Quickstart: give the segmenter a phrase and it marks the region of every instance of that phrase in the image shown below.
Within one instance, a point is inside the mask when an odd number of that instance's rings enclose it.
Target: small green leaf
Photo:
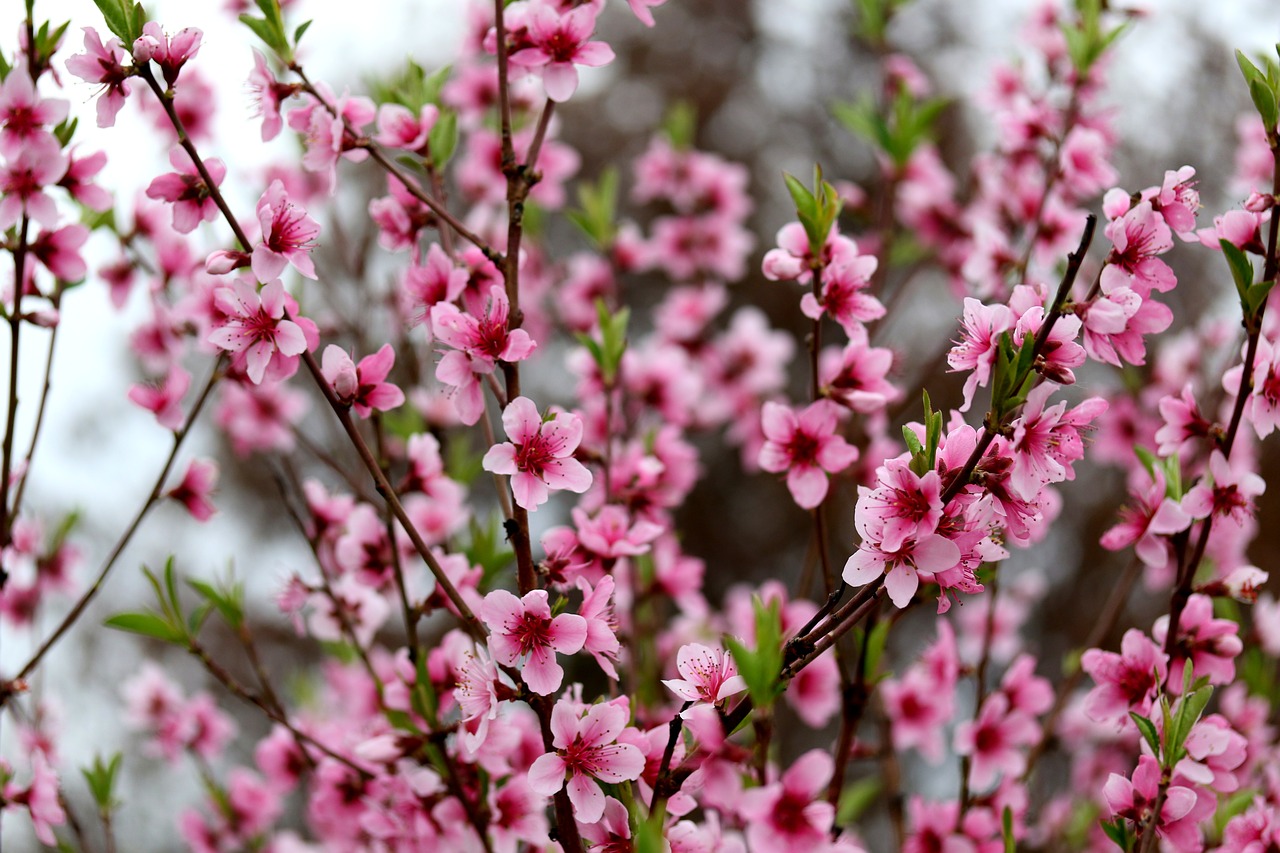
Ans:
[[[1013,815],[1012,808],[1006,804],[1002,812],[1002,835],[1004,842],[1004,847],[1005,853],[1016,853],[1016,843],[1013,831]]]
[[[690,148],[694,145],[697,123],[697,113],[696,108],[692,102],[684,100],[678,100],[670,109],[663,120],[662,129],[674,148],[681,150]]]
[[[105,763],[100,755],[95,757],[92,766],[80,768],[100,813],[110,813],[119,805],[114,796],[116,780],[122,761],[122,754],[118,751]]]
[[[298,26],[295,30],[293,40],[295,46],[299,43],[302,37],[312,24],[313,20],[308,20]]]
[[[875,801],[882,791],[882,782],[876,777],[866,777],[846,786],[841,792],[838,802],[836,824],[840,826],[845,826],[855,823]]]
[[[459,138],[458,127],[458,117],[455,111],[448,109],[441,111],[428,136],[428,147],[433,168],[441,171],[452,158],[456,150]]]
[[[891,621],[886,619],[878,620],[865,637],[866,648],[865,657],[865,666],[868,679],[874,678],[879,669],[879,665],[885,649]]]
[[[1101,825],[1106,835],[1123,851],[1127,853],[1132,849],[1133,840],[1130,834],[1127,822],[1122,818],[1117,818],[1113,821],[1101,821]]]
[[[215,585],[199,579],[188,579],[187,584],[208,603],[213,606],[232,629],[237,630],[244,624],[244,585],[229,578],[221,580]]]
[[[756,635],[756,649],[748,649],[745,644],[735,638],[725,637],[726,647],[732,654],[739,673],[747,684],[752,701],[759,709],[768,706],[782,690],[780,675],[783,655],[780,606],[776,598],[767,605],[757,596],[754,600]]]
[[[1129,715],[1137,726],[1141,734],[1155,756],[1159,757],[1161,752],[1159,735],[1154,724],[1151,720],[1130,710]]]
[[[662,853],[667,848],[664,837],[663,828],[661,820],[646,819],[638,822],[636,829],[636,835],[634,849],[635,853]]]
[[[168,643],[185,644],[186,634],[180,629],[176,628],[158,614],[136,612],[117,614],[107,619],[104,624],[109,627],[151,637]]]

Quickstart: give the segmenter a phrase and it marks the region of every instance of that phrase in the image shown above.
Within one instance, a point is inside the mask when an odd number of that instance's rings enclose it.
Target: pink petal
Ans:
[[[905,608],[910,602],[919,586],[919,580],[915,569],[906,563],[897,563],[885,576],[884,586],[892,602],[899,608]]]
[[[551,797],[563,788],[565,781],[566,766],[562,757],[554,753],[547,753],[538,757],[529,768],[527,780],[530,788],[536,793],[544,797]]]
[[[598,822],[603,815],[605,803],[605,797],[598,783],[589,776],[582,774],[575,774],[569,779],[568,786],[569,798],[573,806],[575,816],[581,823],[590,824]]]
[[[573,63],[559,62],[553,62],[546,65],[542,72],[544,88],[549,99],[555,102],[563,102],[572,97],[578,85],[578,73]]]

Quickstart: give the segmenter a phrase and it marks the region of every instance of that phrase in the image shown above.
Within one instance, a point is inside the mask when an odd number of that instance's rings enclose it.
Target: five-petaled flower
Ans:
[[[235,353],[245,352],[246,372],[253,384],[261,384],[268,365],[276,353],[285,356],[297,356],[306,350],[307,344],[302,328],[292,320],[284,319],[285,295],[283,285],[278,281],[269,282],[259,293],[251,282],[237,279],[232,285],[220,287],[215,291],[215,304],[228,316],[225,324],[213,330],[208,340],[223,349]]]
[[[713,648],[697,643],[690,643],[681,647],[677,655],[677,667],[682,679],[664,679],[662,683],[687,702],[717,704],[727,698],[746,689],[747,685],[742,676],[738,674],[731,654],[724,650]],[[688,716],[690,708],[681,713],[682,718]]]
[[[494,660],[505,666],[516,666],[522,661],[521,675],[531,691],[540,695],[549,695],[560,688],[564,673],[556,658],[556,653],[573,654],[582,649],[588,634],[587,620],[580,615],[563,613],[552,618],[546,590],[534,590],[519,598],[507,590],[494,590],[484,598],[479,615],[490,631],[488,645]]]
[[[581,416],[561,411],[545,421],[540,417],[536,405],[528,398],[518,397],[507,406],[502,415],[503,428],[511,441],[492,446],[481,462],[485,471],[511,476],[511,489],[517,504],[527,510],[534,510],[548,499],[550,490],[564,489],[581,494],[590,487],[593,479],[590,471],[572,455],[582,440],[583,426]]]
[[[583,716],[576,702],[568,699],[560,700],[553,709],[550,723],[555,751],[539,756],[529,768],[528,780],[531,788],[545,798],[557,794],[568,782],[568,795],[577,819],[586,824],[597,823],[604,813],[605,796],[597,780],[611,784],[638,779],[645,767],[645,756],[637,746],[615,742],[629,720],[628,700],[623,698],[591,706]]]

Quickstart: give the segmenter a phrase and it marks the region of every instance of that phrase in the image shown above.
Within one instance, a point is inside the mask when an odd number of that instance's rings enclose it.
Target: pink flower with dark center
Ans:
[[[254,67],[248,79],[248,87],[254,104],[255,114],[262,117],[261,139],[265,142],[275,138],[283,128],[283,119],[280,112],[281,103],[299,90],[297,85],[281,83],[267,65],[266,60],[262,53],[254,49]]]
[[[71,197],[97,212],[103,212],[110,208],[113,202],[111,193],[91,180],[103,169],[107,161],[106,153],[100,151],[81,157],[72,151],[68,151],[70,160],[67,171],[59,181],[59,185],[68,191]]]
[[[230,286],[219,287],[215,292],[216,305],[228,319],[210,334],[208,340],[219,347],[233,353],[244,353],[248,377],[255,384],[261,384],[269,363],[275,355],[298,356],[308,348],[302,328],[291,320],[284,319],[285,297],[283,286],[279,281],[269,282],[260,292],[248,281],[238,280]]]
[[[254,247],[251,265],[255,276],[261,281],[266,282],[277,278],[290,263],[305,277],[315,279],[316,273],[309,253],[316,247],[314,240],[320,229],[318,223],[289,199],[282,181],[277,179],[272,182],[257,204],[257,214],[262,233],[262,242]]]
[[[1208,677],[1210,684],[1221,685],[1230,684],[1235,678],[1235,659],[1243,650],[1243,643],[1239,635],[1239,625],[1232,620],[1213,617],[1213,600],[1206,595],[1194,594],[1189,598],[1178,623],[1178,632],[1174,644],[1174,656],[1169,666],[1168,689],[1174,692],[1181,690],[1186,662],[1190,659],[1195,678]],[[1158,618],[1152,629],[1152,638],[1163,647],[1167,639],[1169,615]]]
[[[648,552],[653,541],[664,532],[662,525],[643,519],[632,522],[627,509],[616,504],[610,504],[601,508],[594,518],[590,517],[584,509],[576,506],[572,511],[579,546],[604,559],[614,559],[625,556],[634,556]]]
[[[860,490],[858,509],[878,531],[878,546],[888,552],[898,551],[907,539],[921,539],[936,532],[942,518],[941,485],[939,474],[935,471],[929,471],[922,477],[916,474],[903,462],[894,459],[877,469],[877,488]]]
[[[1197,212],[1201,206],[1200,198],[1194,178],[1196,170],[1190,166],[1185,166],[1175,171],[1167,169],[1162,185],[1152,199],[1153,205],[1173,231],[1185,239],[1194,239]]]
[[[763,259],[762,268],[765,277],[771,280],[792,280],[801,284],[809,283],[815,263],[823,267],[853,260],[858,257],[857,245],[853,240],[840,234],[834,225],[823,247],[821,257],[815,260],[811,257],[808,238],[802,225],[797,222],[791,222],[781,228],[776,235],[777,248],[769,250]]]
[[[787,472],[787,485],[796,503],[804,509],[816,508],[825,499],[829,486],[828,475],[842,471],[858,459],[858,450],[836,434],[839,408],[829,400],[818,400],[798,413],[786,405],[770,402],[764,404],[761,419],[765,442],[760,451],[759,464],[763,470],[773,473]]]
[[[498,361],[515,362],[525,359],[535,350],[536,344],[524,329],[508,330],[509,302],[503,288],[494,284],[490,289],[484,317],[477,318],[448,302],[441,302],[431,308],[432,331],[437,341],[457,350],[445,353],[437,366],[436,379],[456,388],[455,403],[460,419],[467,425],[475,424],[483,413],[484,403],[483,391],[477,376],[493,373]]]
[[[838,322],[850,337],[858,333],[863,324],[884,317],[885,307],[873,296],[866,292],[878,263],[875,255],[860,255],[825,267],[822,272],[822,283],[820,294],[806,293],[801,299],[801,310],[809,319],[819,320],[825,313]]]
[[[0,136],[0,153],[7,157],[13,157],[27,144],[38,138],[50,136],[48,129],[54,127],[66,118],[70,106],[65,99],[41,99],[26,69],[22,67],[9,74],[0,87]]]
[[[1252,425],[1259,438],[1265,438],[1280,425],[1280,347],[1276,347],[1264,334],[1259,340],[1252,375],[1252,386],[1245,404],[1244,415]],[[1240,394],[1243,367],[1242,363],[1234,366],[1224,374],[1222,383],[1225,390],[1234,395]]]
[[[543,590],[530,591],[522,599],[505,590],[494,590],[485,596],[479,615],[491,632],[487,643],[495,661],[505,666],[520,666],[522,676],[529,689],[540,695],[548,695],[560,689],[564,673],[556,659],[556,653],[573,654],[582,649],[588,634],[587,621],[580,615],[563,613],[552,618],[547,592]]]
[[[399,104],[390,103],[379,106],[377,121],[378,132],[374,140],[384,146],[412,151],[420,151],[427,143],[428,137],[439,116],[439,108],[432,104],[423,105],[417,117],[407,108]]]
[[[95,30],[86,26],[84,44],[86,52],[67,58],[66,67],[70,73],[88,82],[102,84],[103,89],[97,102],[97,123],[100,128],[114,127],[115,118],[130,91],[128,78],[132,73],[132,69],[125,68],[121,63],[127,56],[118,39],[113,37],[104,44]]]
[[[1203,481],[1190,488],[1182,502],[1183,507],[1194,519],[1203,519],[1212,515],[1230,518],[1236,525],[1242,525],[1255,515],[1254,499],[1265,491],[1265,481],[1257,474],[1247,470],[1239,471],[1234,469],[1220,450],[1215,449],[1210,456],[1209,465],[1213,485],[1207,485]]]
[[[850,341],[840,353],[832,349],[825,350],[820,358],[819,375],[823,394],[841,405],[860,413],[871,413],[883,408],[887,402],[897,398],[898,392],[886,378],[893,364],[894,356],[890,349],[870,346],[864,330],[851,336]]]
[[[1166,537],[1185,529],[1191,524],[1192,518],[1179,503],[1167,496],[1163,473],[1156,469],[1150,486],[1144,490],[1131,492],[1132,502],[1120,510],[1120,522],[1104,533],[1099,541],[1105,549],[1116,551],[1134,545],[1138,557],[1148,566],[1158,569],[1163,568],[1169,559],[1168,544]]]
[[[88,268],[78,249],[88,240],[89,229],[79,224],[72,224],[53,231],[42,231],[30,245],[28,250],[38,260],[55,276],[62,281],[75,282],[84,278]]]
[[[863,586],[884,575],[885,588],[896,607],[903,608],[909,604],[919,586],[918,573],[922,571],[931,573],[944,572],[956,566],[962,556],[960,548],[944,536],[932,534],[919,540],[907,538],[897,550],[885,551],[868,535],[862,514],[855,513],[855,525],[865,541],[847,561],[843,571],[843,579],[853,586]]]
[[[662,683],[687,702],[716,705],[729,697],[748,689],[745,680],[738,673],[731,654],[727,651],[692,642],[681,647],[677,655],[677,667],[682,679],[664,679]],[[693,706],[680,714],[687,718]]]
[[[530,46],[512,53],[511,60],[514,64],[529,68],[542,68],[543,87],[549,99],[558,102],[567,101],[574,93],[578,85],[578,73],[575,65],[594,67],[606,65],[614,59],[615,53],[605,42],[589,40],[595,28],[596,9],[588,5],[580,6],[562,14],[550,2],[531,5],[525,19]]]
[[[1101,275],[1101,285],[1104,293],[1110,293],[1118,287],[1127,287],[1146,300],[1153,289],[1162,292],[1170,291],[1177,283],[1171,269],[1157,256],[1170,250],[1174,245],[1168,224],[1153,210],[1150,202],[1144,200],[1107,225],[1105,232],[1113,246]]]
[[[613,784],[638,779],[645,769],[644,753],[633,744],[615,742],[629,720],[629,705],[626,697],[591,706],[583,716],[576,702],[567,699],[559,701],[552,710],[551,727],[555,751],[539,756],[529,769],[528,782],[534,793],[550,798],[567,785],[575,816],[581,823],[594,824],[603,817],[606,798],[597,780]]]
[[[177,171],[158,176],[151,182],[146,191],[147,197],[167,202],[173,205],[173,228],[181,233],[190,233],[203,221],[212,221],[220,215],[211,190],[184,148],[176,147],[170,151],[169,161]],[[204,161],[215,187],[220,185],[226,174],[225,165],[218,158],[209,158]],[[275,275],[261,279],[268,282]]]
[[[59,787],[57,775],[43,754],[37,751],[32,753],[32,777],[29,785],[24,788],[11,781],[6,783],[3,790],[3,797],[6,807],[25,807],[29,812],[35,835],[41,843],[50,847],[59,846],[52,827],[66,823],[66,816],[59,799]]]
[[[1148,826],[1154,814],[1160,787],[1161,769],[1157,760],[1149,755],[1141,755],[1131,780],[1112,772],[1103,789],[1110,815],[1132,821],[1139,826]],[[1194,790],[1184,785],[1169,785],[1165,791],[1164,800],[1154,824],[1155,832],[1177,850],[1201,849],[1203,842],[1194,821],[1183,821],[1195,808],[1197,797]]]
[[[179,485],[168,491],[165,496],[176,500],[184,505],[193,518],[199,521],[207,521],[217,511],[210,498],[216,487],[219,472],[216,464],[209,460],[196,459],[191,461]]]
[[[962,324],[962,337],[948,353],[947,360],[953,371],[972,371],[964,386],[964,401],[961,411],[966,411],[972,403],[974,393],[979,386],[985,387],[990,380],[996,361],[998,342],[1002,333],[1013,330],[1017,320],[1008,306],[1001,304],[988,306],[971,297],[965,297]]]
[[[491,722],[498,717],[502,701],[514,698],[517,694],[515,687],[508,682],[484,647],[478,647],[466,654],[458,671],[458,679],[454,693],[460,712],[460,743],[466,755],[474,756],[485,743]]]
[[[835,818],[835,808],[823,798],[823,794],[834,771],[834,764],[830,755],[821,750],[811,750],[797,759],[778,781],[742,792],[740,814],[747,823],[746,835],[752,853],[790,853],[794,851],[820,849],[829,841],[829,834]]]
[[[581,494],[589,488],[592,482],[591,472],[572,456],[582,440],[583,420],[576,414],[560,412],[543,422],[534,403],[526,397],[518,397],[507,406],[502,415],[504,430],[511,441],[493,446],[481,461],[484,470],[511,477],[511,489],[517,504],[528,510],[534,510],[548,499],[550,490],[566,489]]]
[[[452,302],[463,292],[468,280],[468,271],[455,265],[439,244],[433,243],[428,250],[425,260],[421,263],[411,263],[404,272],[399,293],[399,305],[401,313],[411,328],[429,320],[431,310],[436,304]]]
[[[1179,451],[1184,445],[1197,439],[1207,439],[1216,426],[1201,414],[1190,383],[1183,386],[1180,396],[1165,395],[1159,400],[1158,407],[1164,423],[1154,436],[1158,444],[1157,451],[1159,455],[1167,457]]]
[[[23,213],[46,230],[53,230],[58,222],[58,210],[53,198],[45,192],[46,188],[55,185],[65,174],[69,161],[52,137],[35,139],[23,146],[17,155],[0,166],[0,230],[9,228],[19,222]]]
[[[1098,722],[1124,723],[1130,710],[1146,717],[1167,674],[1167,657],[1159,646],[1138,629],[1128,629],[1122,639],[1121,654],[1097,649],[1086,649],[1081,659],[1081,667],[1094,681],[1097,686],[1087,694],[1084,704],[1085,714]]]
[[[960,723],[956,728],[955,745],[957,753],[971,758],[969,782],[975,790],[988,790],[1001,776],[1011,778],[1021,774],[1026,765],[1026,749],[1040,738],[1040,730],[1032,717],[1024,713],[1010,709],[1007,694],[995,693],[985,699],[977,716],[973,721]]]
[[[322,358],[322,373],[341,402],[351,405],[359,417],[368,418],[375,411],[391,411],[404,403],[405,396],[399,387],[385,380],[394,363],[395,353],[390,344],[384,344],[376,353],[363,357],[357,366],[348,354],[339,347],[331,345],[327,347]]]

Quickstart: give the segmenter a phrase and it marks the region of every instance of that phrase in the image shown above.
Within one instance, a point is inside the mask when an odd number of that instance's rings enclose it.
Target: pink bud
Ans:
[[[1253,191],[1244,203],[1244,208],[1249,211],[1255,213],[1262,213],[1272,208],[1276,204],[1276,199],[1275,195],[1265,194]]]
[[[223,250],[218,250],[210,254],[206,259],[205,266],[206,272],[212,275],[222,275],[249,264],[249,257],[248,253]]]
[[[133,45],[132,54],[135,62],[140,64],[149,62],[159,48],[159,42],[153,36],[147,35],[143,35],[136,39]]]

